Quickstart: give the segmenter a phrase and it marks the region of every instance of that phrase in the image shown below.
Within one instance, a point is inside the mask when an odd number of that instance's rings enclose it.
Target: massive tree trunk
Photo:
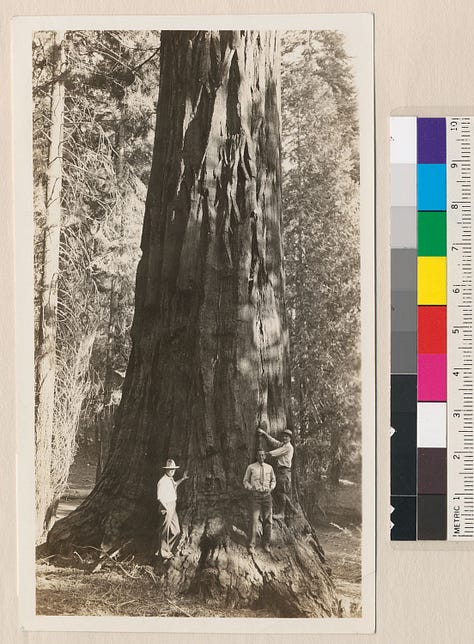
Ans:
[[[154,154],[142,238],[143,255],[137,273],[135,318],[132,332],[133,346],[115,425],[109,461],[93,492],[75,512],[56,524],[47,541],[51,552],[65,551],[73,545],[113,545],[132,539],[134,546],[152,552],[157,543],[158,513],[155,498],[156,483],[166,458],[173,458],[193,477],[179,488],[182,534],[177,553],[166,570],[167,588],[180,592],[190,590],[217,597],[234,606],[265,604],[283,616],[329,616],[338,612],[334,590],[316,535],[301,511],[290,524],[275,519],[272,555],[259,550],[248,555],[244,543],[249,521],[249,500],[241,484],[247,465],[255,459],[257,422],[266,419],[272,435],[290,424],[288,335],[285,310],[281,239],[281,213],[279,69],[279,45],[275,32],[163,32],[161,44],[161,80]]]
[[[59,263],[61,208],[63,125],[64,121],[64,84],[62,78],[65,66],[64,39],[64,32],[55,32],[53,44],[53,63],[52,67],[53,79],[51,99],[51,115],[49,135],[50,140],[46,186],[45,222],[44,231],[40,313],[36,351],[36,396],[35,419],[36,454],[36,535],[39,539],[45,532],[45,522],[54,494],[51,483],[54,396],[56,375],[57,294],[57,286]]]

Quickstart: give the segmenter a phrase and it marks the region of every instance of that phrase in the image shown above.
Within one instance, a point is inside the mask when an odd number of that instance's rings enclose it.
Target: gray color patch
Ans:
[[[392,291],[391,296],[391,327],[392,333],[397,332],[417,332],[417,291]]]
[[[417,291],[417,249],[391,249],[391,291]]]
[[[391,164],[391,206],[404,207],[408,206],[417,208],[417,179],[416,164]]]
[[[391,248],[417,248],[417,211],[416,207],[391,207]]]
[[[392,332],[391,337],[391,374],[416,374],[417,370],[417,336],[416,332]]]

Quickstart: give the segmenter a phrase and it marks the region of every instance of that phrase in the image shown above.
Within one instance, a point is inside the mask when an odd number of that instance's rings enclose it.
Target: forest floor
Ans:
[[[99,571],[93,572],[94,563],[77,552],[72,559],[62,561],[56,557],[54,564],[49,558],[42,556],[40,548],[37,559],[36,578],[36,611],[40,615],[123,616],[154,616],[171,617],[175,616],[212,617],[275,617],[269,610],[239,609],[223,609],[190,596],[179,596],[179,604],[166,597],[151,565],[140,565],[129,560],[124,563],[106,562]],[[344,522],[340,514],[334,519],[327,515],[325,522],[316,526],[317,534],[332,572],[337,594],[340,600],[346,616],[356,617],[361,615],[361,570],[360,563],[361,541],[361,525],[357,522]],[[64,516],[74,509],[89,492],[93,483],[95,472],[93,467],[83,461],[72,468],[68,495],[60,504],[58,516]],[[353,495],[353,491],[348,485],[347,496]]]

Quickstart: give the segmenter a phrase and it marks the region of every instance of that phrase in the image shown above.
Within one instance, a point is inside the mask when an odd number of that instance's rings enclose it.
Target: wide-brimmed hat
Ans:
[[[176,465],[174,460],[172,459],[167,459],[166,464],[162,469],[177,469],[181,467]]]
[[[286,429],[282,431],[282,434],[285,434],[291,437],[293,436],[293,434],[291,430],[287,429]]]

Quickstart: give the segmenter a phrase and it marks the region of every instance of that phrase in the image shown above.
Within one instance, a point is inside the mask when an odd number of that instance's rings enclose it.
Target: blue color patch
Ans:
[[[417,164],[417,206],[419,211],[442,211],[446,209],[446,164]]]

